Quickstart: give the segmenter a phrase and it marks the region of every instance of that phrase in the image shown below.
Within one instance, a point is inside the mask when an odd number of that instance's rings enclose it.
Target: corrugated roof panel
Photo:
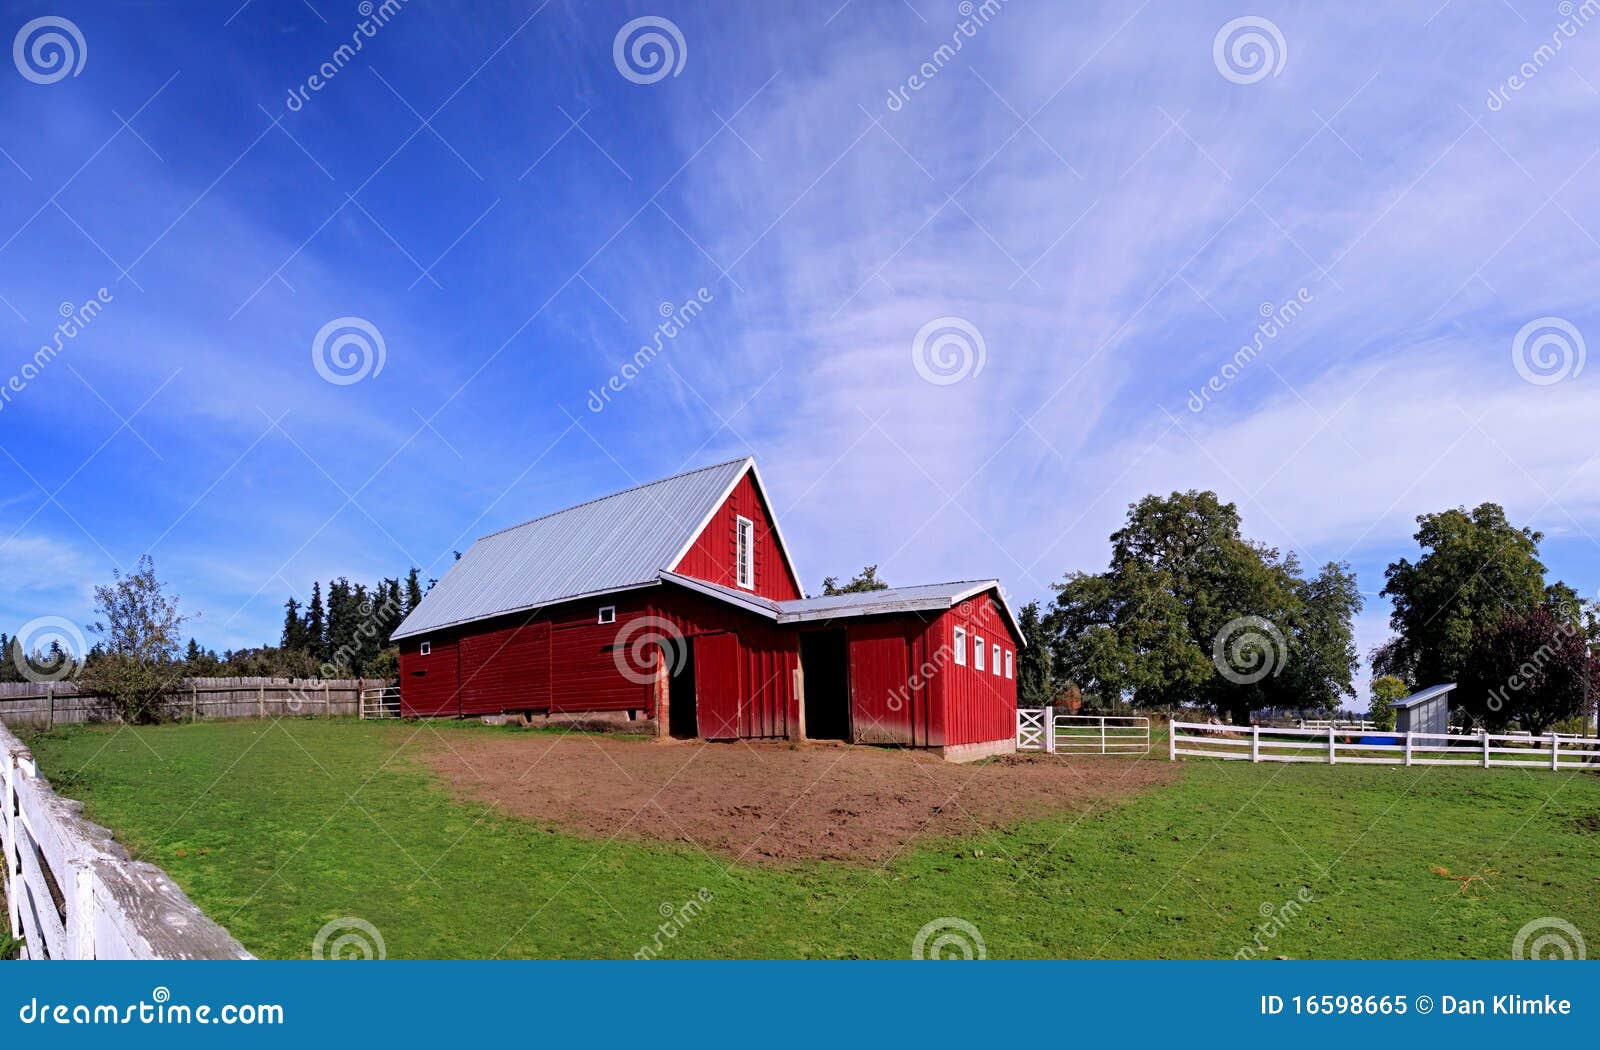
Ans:
[[[601,592],[656,583],[662,570],[670,567],[751,461],[741,458],[615,493],[479,538],[440,580],[393,634],[397,638]]]

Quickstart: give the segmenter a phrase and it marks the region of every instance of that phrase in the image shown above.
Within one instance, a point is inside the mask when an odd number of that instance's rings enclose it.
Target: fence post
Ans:
[[[1328,731],[1329,764],[1335,764],[1336,760],[1336,733],[1335,726],[1330,724]]]
[[[1260,729],[1259,725],[1252,725],[1251,762],[1258,763],[1261,761],[1260,756]]]
[[[1044,750],[1048,753],[1055,754],[1056,746],[1054,728],[1054,705],[1046,705],[1043,710],[1044,714],[1043,735]]]
[[[261,682],[258,686],[258,717],[263,719],[266,717],[265,706],[265,684]]]
[[[1407,767],[1412,765],[1412,751],[1413,733],[1408,730],[1405,735],[1405,756],[1404,763]]]
[[[198,687],[196,682],[191,679],[191,722],[198,722]]]
[[[1482,755],[1484,768],[1490,767],[1490,735],[1486,728],[1482,732],[1483,751]]]
[[[1169,761],[1175,761],[1176,757],[1176,744],[1177,722],[1169,715],[1168,729],[1169,743]]]
[[[47,717],[47,731],[53,729],[55,708],[54,701],[54,683],[49,683],[46,685]]]
[[[323,679],[323,683],[324,705],[324,717],[331,717],[331,701],[329,691],[329,684],[327,679]]]
[[[1100,751],[1101,755],[1107,754],[1106,747],[1106,719],[1103,715],[1100,719]]]
[[[1551,737],[1551,768],[1553,772],[1559,769],[1558,758],[1559,736],[1552,730]]]

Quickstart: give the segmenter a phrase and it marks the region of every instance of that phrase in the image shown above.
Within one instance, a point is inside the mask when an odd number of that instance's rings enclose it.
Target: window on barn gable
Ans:
[[[985,643],[982,636],[975,636],[974,643],[974,665],[975,669],[981,671],[985,669]]]
[[[954,664],[963,665],[967,664],[966,651],[966,630],[961,627],[955,627],[953,634]]]
[[[608,606],[599,608],[598,615],[598,623],[603,625],[615,623],[616,617],[616,610],[614,606]]]
[[[1010,649],[1005,652],[1005,677],[1011,680],[1014,676],[1014,670],[1013,653]]]
[[[992,663],[991,672],[996,676],[1000,676],[1002,672],[1002,667],[1001,646],[995,643],[992,647]]]
[[[754,589],[753,554],[753,522],[749,519],[741,516],[736,518],[736,581],[739,588]]]
[[[422,641],[419,646],[419,655],[425,656],[431,654],[431,643],[428,641]]]

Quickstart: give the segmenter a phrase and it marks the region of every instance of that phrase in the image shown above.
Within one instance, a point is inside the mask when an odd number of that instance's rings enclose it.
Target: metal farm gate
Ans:
[[[1035,751],[1056,754],[1089,755],[1144,755],[1150,752],[1150,735],[1149,718],[1141,716],[1085,716],[1056,714],[1053,707],[1040,708],[1019,708],[1017,714],[1017,748],[1019,752]]]

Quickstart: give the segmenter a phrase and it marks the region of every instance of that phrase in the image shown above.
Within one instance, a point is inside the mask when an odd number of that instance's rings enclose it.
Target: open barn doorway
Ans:
[[[804,685],[804,714],[805,736],[810,739],[850,740],[850,715],[847,636],[844,630],[805,632],[801,636],[801,662]]]
[[[692,645],[682,644],[675,650],[676,662],[669,680],[668,707],[668,732],[675,738],[692,739],[699,736],[696,705],[695,670]]]

